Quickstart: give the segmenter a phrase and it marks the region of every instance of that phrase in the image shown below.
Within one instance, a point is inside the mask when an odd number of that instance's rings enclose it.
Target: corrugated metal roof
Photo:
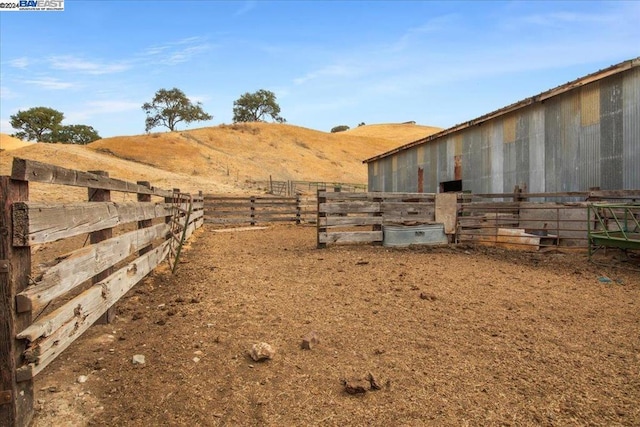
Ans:
[[[386,157],[412,147],[426,143],[440,138],[445,136],[509,113],[524,107],[541,102],[571,90],[602,79],[609,76],[640,66],[640,56],[620,63],[577,79],[557,87],[520,101],[464,123],[452,127],[418,140],[412,142],[375,156],[362,161],[365,163],[369,163]]]

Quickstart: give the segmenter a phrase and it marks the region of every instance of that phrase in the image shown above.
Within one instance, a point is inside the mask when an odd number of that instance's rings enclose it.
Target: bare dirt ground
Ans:
[[[374,426],[551,425],[640,426],[640,273],[588,264],[586,254],[539,254],[470,247],[394,249],[370,246],[334,246],[320,250],[315,248],[315,227],[275,226],[263,230],[217,233],[206,227],[195,234],[175,276],[160,268],[118,303],[115,324],[95,326],[36,378],[36,426],[102,425],[308,426],[370,425]],[[342,380],[373,375],[382,388],[355,395],[346,394]],[[247,356],[252,344],[265,341],[277,351],[274,359],[257,364]],[[321,341],[310,350],[300,349],[301,338],[314,330]],[[145,365],[133,365],[132,356],[145,355]],[[599,280],[603,275],[613,280],[607,284]]]

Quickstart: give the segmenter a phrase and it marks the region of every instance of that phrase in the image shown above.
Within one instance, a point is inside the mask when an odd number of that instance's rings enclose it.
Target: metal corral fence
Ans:
[[[559,247],[588,247],[588,225],[594,224],[595,218],[589,214],[588,207],[595,201],[615,200],[631,204],[640,199],[640,190],[622,190],[561,193],[512,193],[490,194],[444,193],[436,194],[414,193],[336,193],[318,192],[317,247],[323,247],[330,243],[370,243],[379,244],[384,242],[384,225],[415,226],[425,224],[442,223],[444,232],[450,241],[489,245],[513,249],[532,250],[542,250]],[[529,198],[548,200],[555,197],[560,199],[573,198],[583,198],[584,202],[528,202]]]
[[[203,222],[203,196],[153,188],[148,182],[131,183],[111,178],[103,171],[83,172],[23,159],[14,159],[12,176],[0,176],[0,200],[2,207],[0,231],[0,426],[27,426],[33,416],[33,378],[96,321],[109,322],[113,315],[113,304],[164,260],[169,258],[172,268],[177,265],[182,244]],[[37,202],[29,200],[29,187],[32,182],[87,188],[87,200],[70,203]],[[32,265],[32,249],[47,243],[58,256]],[[114,192],[137,195],[137,201],[118,203],[110,201]]]

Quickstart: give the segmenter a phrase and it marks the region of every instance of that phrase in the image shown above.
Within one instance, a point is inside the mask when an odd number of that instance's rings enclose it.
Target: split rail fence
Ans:
[[[2,207],[0,236],[0,426],[27,426],[33,416],[33,378],[94,323],[110,321],[113,316],[113,305],[152,270],[167,258],[174,270],[178,261],[182,244],[203,223],[204,205],[201,193],[194,196],[175,190],[158,189],[143,181],[132,183],[110,178],[105,171],[82,172],[24,159],[15,159],[11,176],[0,176],[0,200]],[[87,188],[87,200],[82,202],[52,203],[29,200],[29,184],[33,182]],[[32,248],[46,244],[63,251],[61,255],[38,264],[32,263]],[[112,201],[112,192],[135,194],[137,201],[117,203]]]
[[[588,226],[599,227],[588,208],[592,203],[613,200],[620,203],[637,204],[640,199],[640,190],[600,191],[561,193],[522,193],[516,188],[515,193],[485,194],[453,193],[436,194],[422,193],[330,193],[318,190],[317,203],[317,247],[335,243],[363,243],[382,244],[384,240],[383,229],[385,225],[414,225],[438,223],[445,223],[445,231],[449,236],[450,241],[489,245],[513,249],[540,250],[560,247],[588,247]],[[551,202],[554,198],[562,200],[583,200]]]

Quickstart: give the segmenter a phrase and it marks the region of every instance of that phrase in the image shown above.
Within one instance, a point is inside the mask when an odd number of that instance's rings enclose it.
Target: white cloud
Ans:
[[[167,57],[162,59],[161,62],[170,65],[187,62],[195,56],[210,49],[210,46],[207,44],[202,44],[200,45],[192,46],[179,50],[170,53]]]
[[[41,78],[31,79],[27,80],[23,80],[22,83],[30,84],[34,85],[39,86],[45,89],[56,90],[61,90],[73,88],[75,84],[70,82],[60,81],[59,79],[50,77],[43,77]]]
[[[85,122],[96,116],[111,114],[126,113],[132,111],[137,111],[141,109],[142,102],[138,102],[122,100],[97,100],[86,102],[85,106],[81,110],[66,112],[65,115],[66,116],[65,123],[80,123]]]
[[[21,58],[16,58],[12,60],[8,61],[9,65],[13,67],[23,69],[28,67],[31,63],[31,61],[26,57],[19,57]]]
[[[150,60],[154,63],[159,63],[167,65],[175,65],[181,63],[187,62],[196,56],[211,49],[213,46],[207,42],[205,38],[198,36],[192,36],[175,41],[166,43],[162,45],[151,46],[143,51],[140,56],[144,57]]]
[[[58,70],[71,71],[75,71],[94,75],[98,75],[116,73],[125,71],[130,68],[130,64],[119,62],[109,63],[89,61],[70,55],[64,55],[62,56],[52,56],[48,58],[51,67]]]
[[[343,64],[332,64],[308,73],[301,77],[294,79],[294,84],[299,85],[304,84],[312,80],[324,77],[352,77],[358,75],[361,71],[359,67],[355,67]]]

